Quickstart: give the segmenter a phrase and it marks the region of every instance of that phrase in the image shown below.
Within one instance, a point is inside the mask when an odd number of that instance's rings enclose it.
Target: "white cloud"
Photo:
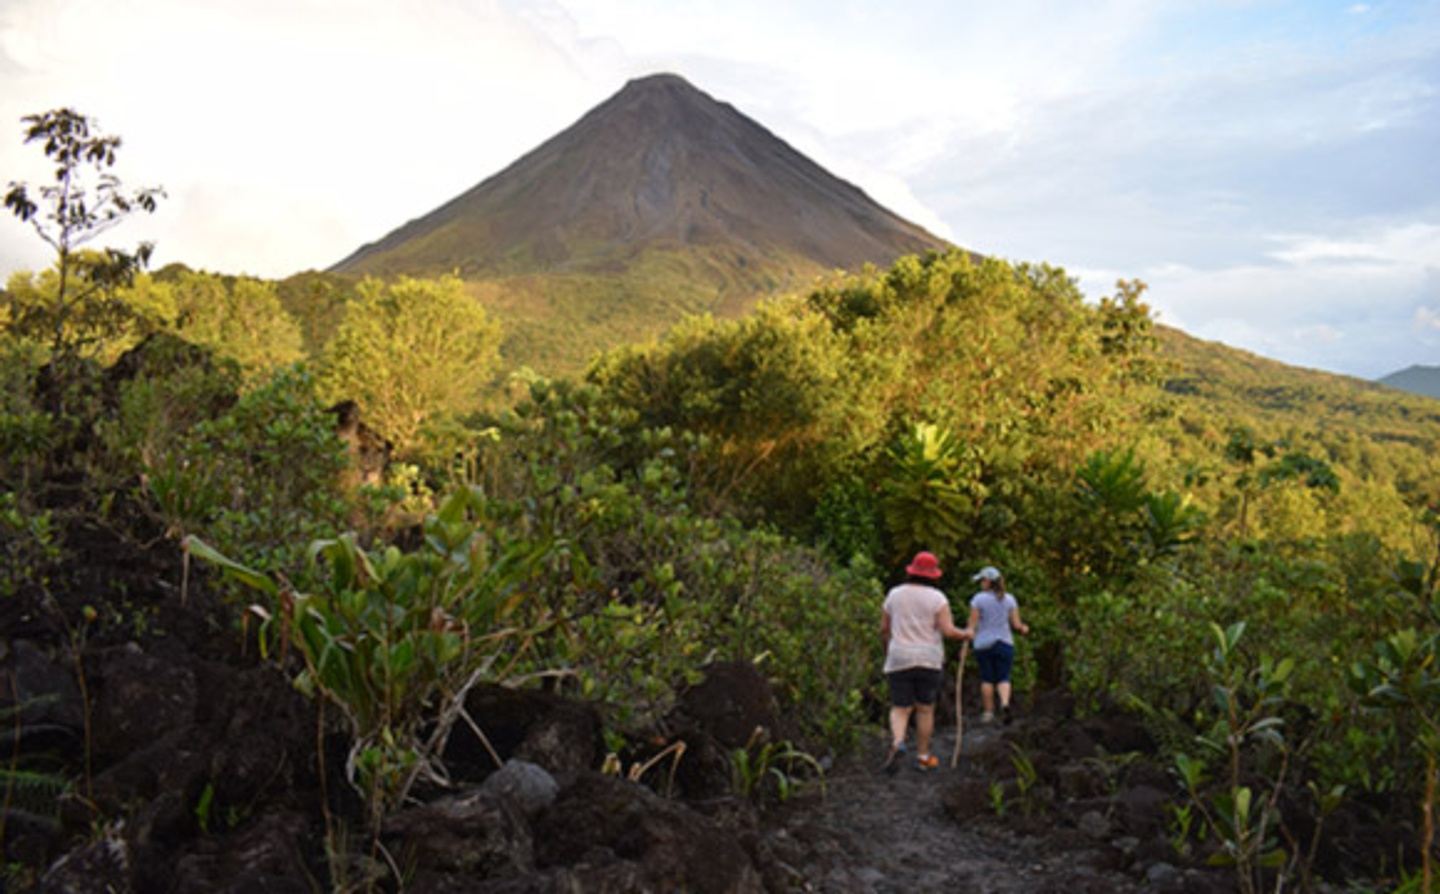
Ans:
[[[1440,333],[1440,311],[1433,310],[1427,307],[1422,306],[1416,308],[1412,320],[1414,327],[1422,332],[1422,334]]]
[[[90,0],[11,0],[0,14],[0,45],[27,89],[0,95],[0,127],[24,114],[64,104],[74,105],[126,140],[116,170],[127,184],[163,184],[170,196],[154,219],[127,225],[140,238],[155,238],[158,260],[277,276],[328,263],[465,190],[570,122],[604,95],[604,88],[588,82],[546,36],[493,3],[432,0],[420,10],[398,0],[304,0],[283,4],[158,0],[122,6]],[[43,176],[38,151],[0,133],[0,167],[27,180]]]
[[[1385,229],[1372,234],[1369,238],[1345,238],[1300,234],[1286,234],[1273,237],[1273,241],[1280,243],[1285,247],[1270,252],[1271,257],[1289,264],[1299,266],[1316,263],[1341,263],[1358,262],[1385,265],[1399,264],[1440,267],[1440,226],[1419,222]]]
[[[1139,276],[1151,285],[1149,296],[1163,322],[1187,321],[1186,331],[1291,363],[1376,377],[1412,363],[1425,362],[1432,350],[1420,336],[1439,315],[1415,304],[1431,293],[1440,274],[1440,225],[1411,224],[1381,228],[1343,238],[1320,235],[1286,234],[1272,239],[1285,247],[1270,253],[1271,263],[1203,269],[1170,264],[1143,270]]]

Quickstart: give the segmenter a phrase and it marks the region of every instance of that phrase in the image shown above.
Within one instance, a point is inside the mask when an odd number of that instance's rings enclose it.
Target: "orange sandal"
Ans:
[[[916,768],[922,771],[926,771],[938,768],[940,764],[938,757],[932,754],[923,754],[916,757]]]

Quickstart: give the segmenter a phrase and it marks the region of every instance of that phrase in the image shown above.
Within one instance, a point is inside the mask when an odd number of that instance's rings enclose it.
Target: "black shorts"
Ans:
[[[886,674],[890,692],[891,704],[896,707],[910,707],[916,704],[933,705],[937,700],[942,682],[942,671],[938,669],[915,667]]]

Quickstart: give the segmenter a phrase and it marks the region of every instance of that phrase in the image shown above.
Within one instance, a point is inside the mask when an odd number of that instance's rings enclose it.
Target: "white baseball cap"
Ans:
[[[978,572],[972,576],[972,580],[978,581],[983,580],[994,581],[1001,578],[1001,574],[999,570],[992,566],[985,566]]]

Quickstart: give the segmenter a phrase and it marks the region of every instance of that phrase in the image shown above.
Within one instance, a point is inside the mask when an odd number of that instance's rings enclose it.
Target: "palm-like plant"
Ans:
[[[890,473],[882,488],[882,511],[897,557],[908,555],[918,549],[929,549],[943,560],[955,555],[955,546],[969,530],[969,520],[983,492],[978,465],[971,450],[934,424],[920,423],[896,442],[890,453]]]

